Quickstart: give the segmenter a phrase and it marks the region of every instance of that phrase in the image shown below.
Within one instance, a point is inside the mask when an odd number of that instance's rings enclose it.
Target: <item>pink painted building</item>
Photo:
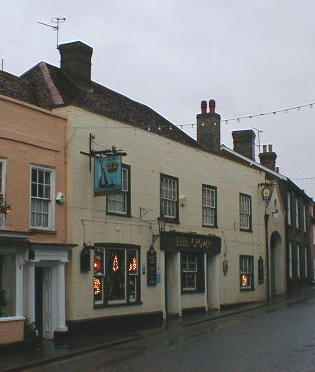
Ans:
[[[27,83],[5,72],[0,72],[0,345],[17,342],[23,340],[24,322],[32,324],[43,337],[53,338],[56,332],[63,332],[67,331],[65,309],[65,272],[68,259],[70,246],[66,241],[66,202],[65,145],[66,119],[32,105],[32,92]]]

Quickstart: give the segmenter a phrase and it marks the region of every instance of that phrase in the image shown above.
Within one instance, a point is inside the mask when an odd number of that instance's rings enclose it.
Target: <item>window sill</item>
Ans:
[[[39,233],[43,234],[56,235],[56,230],[48,229],[42,228],[44,229],[38,228],[31,228],[28,230],[32,233]]]
[[[139,301],[131,303],[126,303],[108,304],[94,304],[94,309],[115,308],[113,307],[122,307],[142,305],[143,303],[142,301]]]
[[[245,232],[252,233],[253,232],[252,228],[247,229],[243,228],[240,228],[240,231]]]
[[[187,295],[192,294],[190,295],[197,294],[204,294],[205,292],[205,290],[199,290],[201,289],[197,290],[199,289],[195,290],[182,290],[182,295]]]
[[[131,217],[131,214],[129,212],[125,214],[111,212],[107,212],[106,210],[106,215],[110,216],[114,216],[126,218]]]
[[[178,218],[173,218],[175,219],[171,218],[165,217],[160,216],[160,221],[167,223],[175,224],[179,224],[180,223]]]
[[[218,228],[218,225],[217,224],[213,225],[210,225],[202,224],[202,227],[207,228],[213,229]]]
[[[240,288],[241,293],[242,292],[255,291],[255,288]]]

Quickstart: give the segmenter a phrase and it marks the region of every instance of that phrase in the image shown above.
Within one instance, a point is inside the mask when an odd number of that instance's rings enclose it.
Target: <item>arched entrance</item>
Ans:
[[[275,294],[279,293],[281,285],[280,282],[281,278],[280,277],[280,272],[281,242],[281,238],[280,234],[276,231],[275,231],[271,234],[270,245],[270,279],[271,295],[275,295]]]

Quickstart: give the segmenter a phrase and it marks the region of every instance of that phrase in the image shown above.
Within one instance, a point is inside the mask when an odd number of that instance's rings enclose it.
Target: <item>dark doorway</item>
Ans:
[[[35,324],[40,336],[42,336],[43,332],[43,268],[37,267],[35,269]]]
[[[271,287],[271,294],[274,295],[278,294],[280,289],[281,277],[280,266],[281,244],[281,238],[280,234],[276,231],[275,231],[271,234],[270,247],[270,265]]]

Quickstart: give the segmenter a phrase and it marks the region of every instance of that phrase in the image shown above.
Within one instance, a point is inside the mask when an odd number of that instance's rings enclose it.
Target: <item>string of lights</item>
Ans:
[[[298,112],[307,108],[312,110],[315,106],[315,101],[305,104],[292,106],[263,112],[236,116],[228,118],[221,118],[221,123],[227,124],[235,122],[239,123],[243,120],[245,120],[264,117],[268,116],[272,116],[283,113],[288,113],[294,111]],[[159,132],[171,131],[177,128],[182,129],[194,128],[198,125],[195,122],[190,124],[177,124],[174,129],[174,125],[164,126],[166,125],[158,125],[156,129]],[[149,132],[154,131],[153,127],[149,125],[143,128],[139,127],[135,127],[128,125],[122,125],[124,126],[118,125],[111,125],[105,127],[108,129],[128,129],[133,131],[146,129]],[[76,129],[86,130],[90,130],[92,127],[77,127]]]
[[[305,104],[292,106],[264,112],[251,114],[241,115],[229,118],[225,118],[221,119],[223,123],[227,124],[231,122],[239,122],[242,120],[247,119],[251,119],[260,117],[269,116],[275,115],[281,113],[288,113],[292,111],[300,111],[305,108],[309,108],[310,109],[314,108],[315,104],[315,101]],[[185,127],[189,127],[188,126],[192,127],[196,126],[196,124],[183,124],[178,126],[181,128]]]

